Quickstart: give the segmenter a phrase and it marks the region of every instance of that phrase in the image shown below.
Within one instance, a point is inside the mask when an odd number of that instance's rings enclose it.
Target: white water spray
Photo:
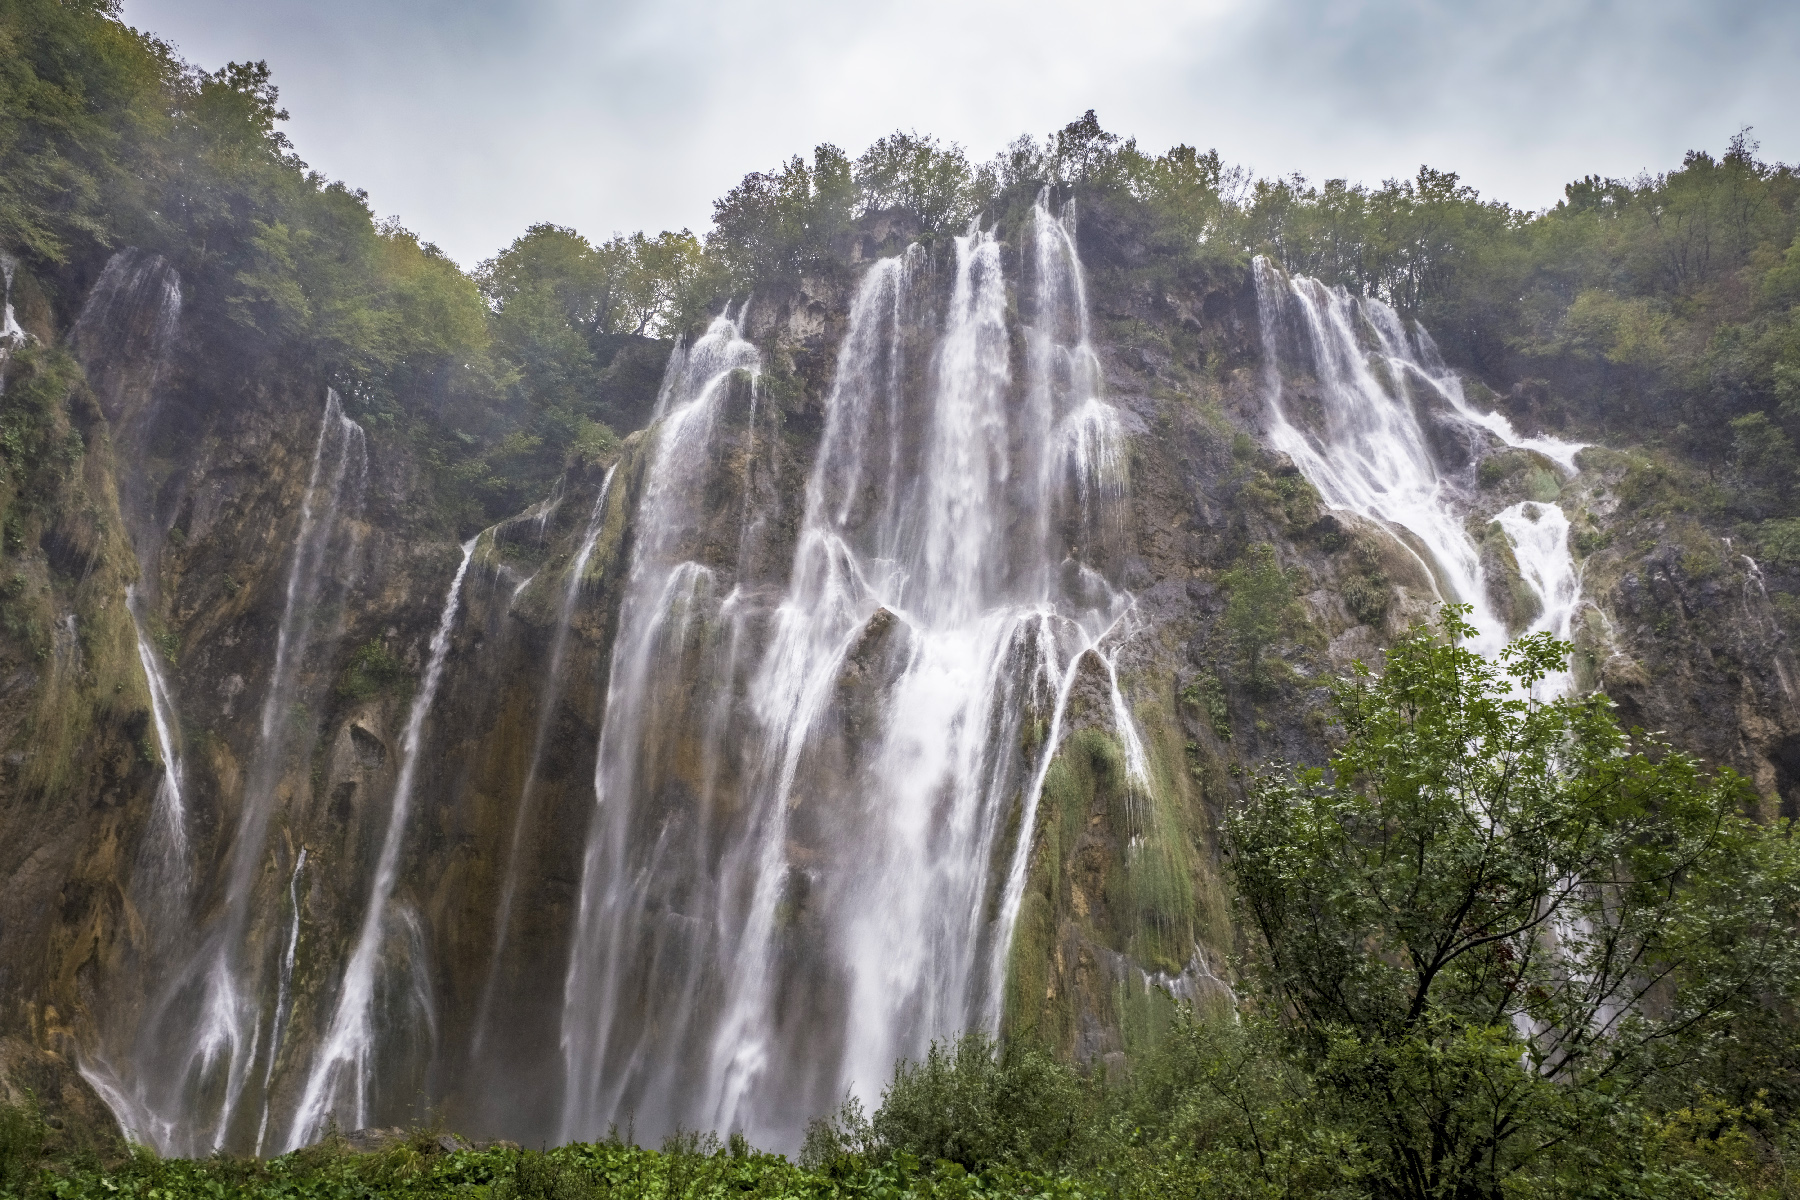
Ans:
[[[1148,765],[1113,665],[1132,602],[1085,561],[1103,555],[1125,488],[1122,420],[1101,394],[1070,226],[1040,206],[1032,218],[1025,384],[1015,384],[999,241],[977,228],[956,241],[956,270],[939,329],[929,332],[929,277],[919,248],[869,267],[851,311],[785,592],[768,608],[727,563],[695,560],[690,496],[665,491],[670,477],[703,489],[727,373],[755,352],[721,327],[671,362],[637,527],[641,532],[615,646],[596,780],[597,807],[565,1000],[565,1138],[591,1136],[631,1112],[640,1127],[740,1128],[762,1141],[793,1142],[803,1122],[851,1089],[871,1100],[898,1055],[918,1056],[933,1037],[997,1026],[1000,990],[1036,804],[1080,659],[1092,651],[1103,665],[1134,788],[1148,787]],[[1053,730],[1030,757],[1020,750],[1029,721]],[[740,675],[746,641],[762,645],[755,669]],[[1015,841],[1005,823],[1017,805],[1027,830]],[[737,782],[731,796],[712,787],[720,772]]]
[[[1407,325],[1390,306],[1302,277],[1286,278],[1260,256],[1254,264],[1267,380],[1268,443],[1289,456],[1329,505],[1354,512],[1388,528],[1434,580],[1442,600],[1470,604],[1477,635],[1473,649],[1492,655],[1504,646],[1509,630],[1490,604],[1479,551],[1468,530],[1469,492],[1441,463],[1426,422],[1443,419],[1494,434],[1507,446],[1536,451],[1572,472],[1581,444],[1518,436],[1504,415],[1475,412],[1423,329]],[[1525,631],[1549,631],[1566,641],[1579,600],[1579,580],[1568,544],[1569,522],[1555,503],[1516,503],[1493,518],[1510,541],[1524,582],[1539,599],[1539,612]],[[1318,414],[1303,426],[1292,415],[1282,372],[1284,350],[1292,348],[1318,384]],[[1572,684],[1566,670],[1538,687],[1539,695],[1561,694]]]

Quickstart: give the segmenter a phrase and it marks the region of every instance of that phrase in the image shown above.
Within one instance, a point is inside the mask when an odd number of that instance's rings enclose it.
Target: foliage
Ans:
[[[403,689],[410,683],[410,674],[403,663],[389,652],[379,638],[367,641],[353,653],[337,685],[338,694],[348,699],[360,701],[381,693]]]
[[[1098,1197],[1104,1193],[1070,1178],[1000,1168],[976,1174],[946,1160],[926,1169],[904,1151],[873,1161],[839,1163],[835,1172],[797,1167],[781,1157],[755,1151],[738,1135],[723,1145],[710,1136],[676,1133],[657,1151],[612,1141],[537,1151],[501,1146],[477,1149],[448,1136],[423,1130],[385,1150],[358,1154],[333,1141],[265,1162],[217,1157],[205,1160],[161,1160],[144,1152],[108,1167],[91,1161],[45,1164],[15,1194],[64,1200],[100,1195],[147,1200],[180,1200],[230,1196],[253,1200],[362,1200],[369,1197],[419,1198],[471,1196],[500,1200],[669,1200],[740,1196],[815,1200],[884,1195],[899,1200],[984,1200],[989,1197]]]
[[[48,1130],[35,1097],[27,1092],[17,1104],[0,1104],[0,1194],[15,1194],[28,1183],[34,1170],[44,1153]]]
[[[10,0],[0,8],[0,245],[52,263],[66,260],[75,242],[106,236],[115,195],[135,188],[132,171],[139,139],[155,135],[166,118],[160,110],[171,54],[163,43],[133,34],[116,21],[117,0]]]
[[[1695,760],[1644,734],[1633,740],[1617,728],[1604,697],[1539,702],[1528,691],[1565,661],[1570,647],[1541,633],[1515,641],[1496,665],[1459,644],[1475,631],[1448,607],[1438,636],[1420,627],[1390,650],[1380,678],[1364,670],[1335,690],[1347,741],[1325,769],[1261,774],[1227,827],[1231,860],[1267,1011],[1281,1014],[1296,1060],[1311,1073],[1324,1115],[1353,1132],[1367,1150],[1379,1195],[1495,1195],[1513,1173],[1554,1169],[1583,1135],[1618,1126],[1626,1099],[1653,1092],[1673,1077],[1722,1080],[1728,1051],[1800,990],[1800,958],[1790,933],[1800,912],[1800,861],[1784,830],[1768,830],[1745,815],[1754,793],[1728,769],[1707,776]]]
[[[907,1153],[928,1166],[944,1160],[977,1171],[997,1166],[1061,1165],[1069,1161],[1084,1135],[1086,1099],[1083,1080],[1043,1051],[1028,1045],[1000,1046],[981,1034],[972,1032],[950,1043],[933,1043],[923,1063],[899,1063],[870,1126],[874,1140],[886,1153]]]
[[[1274,548],[1266,543],[1251,546],[1237,565],[1221,577],[1228,595],[1223,623],[1244,660],[1249,678],[1256,683],[1267,682],[1263,652],[1289,628],[1293,621],[1294,595],[1292,583],[1277,561]]]
[[[1181,692],[1181,698],[1186,704],[1205,715],[1215,735],[1223,741],[1230,741],[1232,736],[1229,708],[1223,684],[1217,677],[1209,673],[1202,673],[1194,678]]]
[[[935,233],[954,232],[970,220],[976,195],[974,176],[964,150],[955,144],[944,146],[932,137],[897,131],[876,141],[856,160],[854,172],[862,209],[867,212],[898,210],[915,216],[925,232]]]

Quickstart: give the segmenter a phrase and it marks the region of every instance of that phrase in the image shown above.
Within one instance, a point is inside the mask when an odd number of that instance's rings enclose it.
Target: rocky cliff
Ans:
[[[36,414],[37,467],[4,483],[0,987],[6,1033],[79,1109],[85,1078],[135,1137],[172,1152],[272,1152],[341,1128],[424,1118],[522,1142],[687,1126],[739,1128],[781,1147],[847,1091],[876,1095],[893,1059],[968,1026],[1039,1039],[1080,1062],[1123,1062],[1180,1000],[1228,1004],[1234,935],[1213,832],[1244,771],[1274,759],[1319,761],[1331,736],[1324,684],[1448,597],[1475,604],[1498,636],[1544,627],[1576,643],[1569,687],[1606,689],[1626,717],[1755,779],[1773,816],[1800,803],[1800,721],[1777,584],[1682,503],[1688,483],[1663,459],[1534,428],[1530,393],[1495,394],[1436,359],[1428,336],[1373,306],[1268,272],[1164,271],[1120,221],[1046,202],[982,233],[913,242],[904,219],[872,218],[837,246],[833,269],[759,290],[673,352],[659,388],[621,382],[622,444],[574,455],[550,495],[461,544],[434,510],[418,453],[300,367],[231,378],[183,324],[188,285],[155,256],[124,250],[61,315],[24,271],[13,280],[5,405]],[[1416,522],[1389,492],[1418,491]]]

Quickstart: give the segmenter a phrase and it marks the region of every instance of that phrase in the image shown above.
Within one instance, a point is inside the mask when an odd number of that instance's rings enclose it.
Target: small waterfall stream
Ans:
[[[151,703],[152,723],[163,768],[154,802],[152,825],[140,849],[138,870],[147,911],[168,920],[193,885],[180,723],[173,685],[151,627],[157,588],[157,567],[163,535],[151,502],[147,468],[164,379],[180,324],[182,297],[179,275],[160,257],[126,249],[111,256],[77,318],[70,338],[108,417],[125,466],[119,497],[141,578],[127,588],[125,603],[133,621],[138,655]],[[5,261],[7,296],[1,339],[27,336],[17,326],[11,304],[13,262]]]
[[[563,673],[571,624],[585,583],[588,567],[606,521],[607,506],[617,468],[617,462],[607,468],[581,541],[570,566],[555,626],[541,707],[530,758],[514,816],[505,867],[489,968],[475,1016],[472,1054],[479,1054],[487,1027],[504,955],[510,935],[523,838],[534,816],[534,795],[563,687]],[[533,574],[514,593],[514,598],[537,576]]]
[[[264,1007],[264,982],[269,964],[252,934],[270,824],[284,801],[282,780],[311,754],[317,723],[294,719],[306,696],[302,671],[318,640],[319,614],[352,586],[360,535],[358,522],[369,469],[363,429],[344,415],[336,392],[328,392],[304,492],[254,753],[246,771],[224,876],[221,911],[195,941],[186,904],[162,904],[149,911],[176,928],[151,931],[179,965],[166,975],[137,1031],[127,1067],[116,1061],[104,1066],[110,1091],[123,1098],[122,1122],[137,1135],[166,1150],[201,1154],[223,1148],[246,1108],[255,1117],[259,1145],[269,1120],[269,1087],[287,1022],[292,946],[276,968],[282,980],[272,1015]],[[179,753],[170,690],[147,639],[141,598],[134,589],[129,598],[140,635],[140,656],[149,679],[158,734],[168,767],[156,801],[170,830],[167,853],[181,853],[182,900],[190,873],[182,828]],[[305,851],[302,847],[289,879],[294,924],[292,938],[297,938],[299,911],[296,884]]]
[[[151,700],[152,723],[163,768],[154,802],[153,824],[145,844],[150,851],[145,866],[156,874],[158,888],[172,888],[184,896],[191,884],[191,870],[188,860],[188,819],[182,789],[183,768],[177,740],[178,726],[172,692],[147,626],[143,606],[136,585],[127,587],[126,604],[134,623],[137,653]]]
[[[10,255],[0,251],[0,276],[3,280],[4,290],[0,297],[0,395],[4,394],[6,382],[4,368],[14,352],[30,338],[17,320],[12,300],[14,277],[17,266],[16,260]]]
[[[374,1012],[381,951],[389,933],[390,904],[399,876],[401,851],[411,809],[425,726],[442,680],[466,575],[480,537],[464,542],[461,560],[452,579],[439,621],[431,639],[425,674],[410,707],[402,741],[401,765],[362,924],[339,989],[334,1015],[313,1057],[286,1147],[294,1150],[317,1140],[334,1117],[342,1128],[356,1129],[367,1125],[376,1035]],[[415,918],[409,912],[396,914],[413,952],[407,961],[420,962],[422,941]]]
[[[1472,463],[1448,464],[1434,442],[1432,423],[1452,422],[1511,447],[1536,452],[1572,474],[1581,444],[1519,436],[1504,415],[1476,411],[1424,328],[1404,322],[1390,306],[1305,277],[1287,278],[1260,256],[1254,263],[1265,362],[1269,444],[1289,456],[1327,504],[1375,521],[1390,530],[1432,577],[1443,600],[1470,604],[1478,651],[1494,655],[1504,646],[1510,630],[1490,601],[1481,556],[1468,524],[1472,507]],[[1555,503],[1522,501],[1493,514],[1517,561],[1522,582],[1538,597],[1538,611],[1522,632],[1547,631],[1567,641],[1579,602],[1580,582],[1568,543],[1569,521]],[[1311,376],[1317,388],[1316,414],[1299,418],[1283,368]],[[1559,695],[1573,685],[1569,673],[1562,672],[1538,685],[1540,695]]]

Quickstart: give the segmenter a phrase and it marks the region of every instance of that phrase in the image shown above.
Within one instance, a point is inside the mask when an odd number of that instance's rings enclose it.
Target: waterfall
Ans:
[[[139,580],[126,588],[125,603],[132,622],[162,769],[152,801],[150,817],[136,854],[130,891],[148,927],[148,956],[164,954],[177,939],[193,879],[180,720],[174,683],[151,627],[159,587],[157,566],[163,532],[154,509],[150,470],[162,385],[181,320],[180,278],[162,258],[128,248],[112,255],[83,305],[71,333],[71,344],[109,421],[120,464],[120,508],[139,568]],[[178,1116],[149,1103],[144,1087],[127,1085],[106,1053],[91,1045],[82,1055],[78,1068],[108,1103],[128,1136],[163,1148],[181,1136]],[[20,336],[10,302],[14,263],[6,261],[7,300],[0,330],[12,340]]]
[[[120,490],[121,505],[139,568],[140,580],[126,589],[126,607],[133,620],[138,655],[151,704],[152,723],[163,770],[153,802],[151,823],[138,857],[147,909],[165,916],[192,884],[180,728],[174,689],[151,629],[151,610],[157,591],[156,564],[162,538],[146,476],[161,387],[180,322],[182,297],[179,277],[161,257],[124,249],[111,256],[78,315],[70,340],[111,423],[123,467]],[[17,325],[10,300],[16,262],[0,254],[6,285],[6,302],[0,324],[0,340],[10,344],[26,335]]]
[[[638,534],[612,658],[595,783],[595,808],[565,994],[563,1138],[593,1136],[630,1114],[640,1129],[738,1128],[767,1143],[794,1145],[805,1121],[852,1090],[871,1102],[898,1056],[920,1056],[932,1038],[998,1025],[1001,981],[1026,870],[1034,811],[1080,662],[1092,655],[1112,683],[1113,715],[1135,789],[1149,787],[1145,752],[1117,680],[1117,650],[1131,632],[1131,598],[1108,581],[1126,487],[1123,418],[1103,397],[1072,228],[1040,202],[1028,221],[1020,309],[1029,313],[1023,381],[1015,377],[1001,241],[977,226],[955,241],[955,273],[939,317],[925,251],[917,247],[869,266],[850,310],[785,588],[773,594],[744,578],[744,554],[723,560],[691,507],[739,431],[729,378],[758,360],[735,326],[722,320],[668,367],[635,526]],[[1035,752],[1022,750],[1028,721],[1054,730]],[[754,422],[754,388],[741,413]]]
[[[495,935],[488,974],[476,1012],[472,1053],[480,1053],[510,932],[523,836],[532,818],[535,789],[562,692],[563,669],[571,623],[586,580],[587,568],[605,524],[606,508],[618,465],[608,466],[576,554],[570,566],[552,638],[552,646],[531,755],[514,816],[498,911],[495,918]],[[535,573],[519,586],[520,591],[535,577]]]
[[[665,895],[688,887],[700,893],[722,865],[697,829],[677,829],[652,863],[631,862],[645,822],[654,820],[677,730],[715,724],[706,709],[729,705],[733,682],[698,664],[719,643],[719,625],[748,615],[741,604],[728,613],[717,594],[718,572],[694,558],[705,482],[715,473],[713,440],[724,426],[735,377],[749,376],[753,391],[761,356],[742,336],[738,322],[721,315],[692,347],[673,352],[657,404],[634,526],[635,539],[613,644],[594,779],[595,805],[586,850],[566,983],[561,1042],[565,1063],[564,1139],[593,1134],[595,1123],[612,1120],[620,1096],[653,1067],[634,1031],[617,1030],[615,1024],[637,1024],[620,1010],[650,1001],[668,1008],[642,1036],[654,1040],[665,1072],[684,1060],[679,1034],[695,1016],[697,974],[713,954],[712,925],[734,921],[731,913],[680,912],[688,903]],[[683,763],[682,781],[703,822],[709,772]],[[692,691],[683,688],[683,676],[695,677]]]
[[[266,1032],[263,998],[266,958],[255,945],[256,897],[271,821],[281,803],[280,786],[287,773],[310,757],[315,727],[297,733],[292,715],[303,696],[302,675],[316,636],[319,612],[350,588],[361,535],[357,524],[369,470],[364,430],[343,414],[339,397],[329,389],[306,484],[254,753],[247,769],[223,885],[222,912],[170,975],[136,1033],[125,1074],[111,1084],[131,1104],[120,1120],[164,1152],[205,1153],[223,1149],[253,1089],[259,1144],[269,1117],[269,1088],[287,1019],[282,999]],[[157,800],[171,829],[180,828],[180,758],[172,734],[172,708],[154,651],[145,646],[142,605],[135,591],[129,596],[140,633],[140,657],[151,680],[153,712],[168,769]],[[178,942],[186,932],[187,913],[166,905],[157,910],[163,920],[182,922],[181,928],[162,932],[157,942]],[[181,850],[183,895],[187,876],[185,840],[176,844]],[[292,913],[297,937],[299,910]],[[180,946],[165,951],[180,958]],[[279,969],[291,981],[291,966]]]
[[[301,911],[299,893],[299,881],[307,859],[307,850],[303,845],[297,854],[289,882],[288,896],[290,912],[289,932],[279,972],[275,1010],[271,1027],[270,1046],[263,1082],[264,1102],[256,1139],[255,1154],[260,1157],[265,1146],[270,1115],[270,1105],[267,1098],[273,1081],[276,1059],[291,1011],[293,978],[301,931]]]
[[[1504,415],[1476,411],[1423,327],[1405,322],[1390,306],[1305,277],[1285,278],[1263,257],[1254,263],[1266,376],[1268,445],[1288,455],[1328,505],[1356,513],[1387,528],[1434,580],[1441,600],[1470,604],[1477,651],[1496,654],[1507,640],[1508,628],[1489,600],[1479,549],[1467,526],[1474,504],[1471,462],[1447,464],[1433,437],[1446,423],[1544,456],[1572,474],[1581,444],[1519,436]],[[1522,580],[1539,600],[1539,611],[1525,632],[1547,631],[1567,641],[1579,600],[1579,578],[1568,543],[1568,516],[1553,502],[1521,502],[1493,515],[1518,560]],[[1304,419],[1284,377],[1284,367],[1310,375],[1317,386],[1316,411]],[[1539,694],[1559,695],[1572,685],[1567,671],[1540,684]]]
[[[147,627],[143,606],[136,585],[129,585],[126,594],[126,606],[133,619],[138,658],[145,677],[151,703],[152,723],[163,768],[153,803],[152,825],[145,844],[153,851],[147,864],[155,873],[158,886],[186,892],[190,883],[186,807],[182,792],[183,767],[176,737],[178,727],[171,689]]]
[[[353,1129],[367,1124],[371,1061],[377,1035],[374,1011],[378,958],[388,930],[389,908],[398,881],[401,851],[409,817],[425,724],[441,683],[461,598],[462,586],[479,538],[473,538],[462,545],[462,557],[451,583],[439,621],[431,639],[425,675],[410,707],[402,741],[401,764],[367,906],[354,950],[344,973],[333,1018],[313,1059],[287,1144],[292,1150],[318,1139],[334,1116]],[[423,942],[415,918],[409,910],[397,912],[414,952],[408,960],[417,963]],[[345,1088],[349,1088],[351,1100],[345,1105]]]
[[[0,275],[3,279],[4,289],[0,297],[0,395],[4,394],[6,381],[4,368],[14,351],[31,338],[18,323],[12,302],[12,292],[17,261],[10,255],[0,251]]]

